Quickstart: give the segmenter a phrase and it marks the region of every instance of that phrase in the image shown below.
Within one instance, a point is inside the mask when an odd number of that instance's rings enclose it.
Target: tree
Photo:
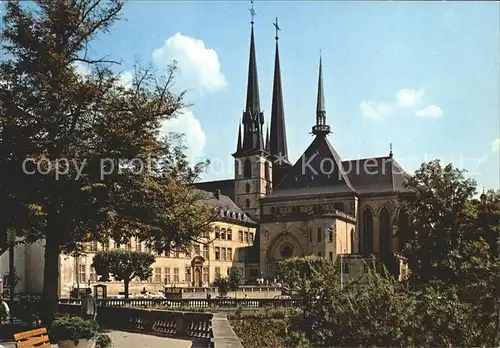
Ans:
[[[21,229],[27,242],[45,240],[43,303],[43,320],[50,323],[57,308],[58,260],[60,252],[73,253],[82,251],[84,243],[94,240],[104,242],[112,238],[120,244],[134,236],[161,249],[187,245],[208,227],[216,212],[199,204],[190,205],[200,199],[187,185],[205,167],[206,163],[190,168],[186,160],[179,137],[158,137],[162,121],[177,116],[183,107],[184,92],[177,93],[172,91],[176,68],[172,65],[163,77],[148,69],[136,66],[132,86],[120,86],[120,76],[112,70],[117,63],[108,59],[88,57],[88,45],[99,34],[108,31],[119,18],[123,5],[122,1],[80,0],[38,0],[27,6],[18,1],[8,1],[5,7],[4,24],[1,34],[3,59],[0,63],[0,108],[2,145],[8,145],[0,151],[3,173],[0,177],[1,200],[9,206],[9,221],[4,224]],[[76,71],[83,66],[91,73],[83,77]],[[5,226],[1,226],[0,233],[5,233]]]
[[[423,284],[432,280],[457,281],[459,276],[455,267],[459,261],[458,256],[453,254],[454,251],[463,249],[468,242],[467,236],[471,233],[474,220],[474,208],[471,200],[476,190],[475,181],[465,178],[465,172],[454,168],[452,164],[442,166],[439,160],[423,164],[412,176],[407,177],[406,187],[412,190],[413,194],[402,196],[400,198],[411,222],[410,227],[411,231],[410,241],[403,252],[408,259],[408,264],[416,280]]]
[[[108,281],[111,275],[115,280],[124,282],[125,299],[129,297],[129,282],[135,278],[142,280],[146,280],[153,275],[151,266],[155,261],[155,257],[150,253],[131,251],[120,249],[115,249],[108,251],[101,251],[96,253],[93,258],[93,262],[92,266],[95,270],[97,275],[101,276],[101,281]]]
[[[416,289],[425,288],[440,289],[440,292],[455,291],[455,296],[476,314],[469,329],[480,333],[480,338],[489,345],[498,345],[500,338],[500,261],[498,255],[498,246],[500,231],[500,193],[493,191],[484,192],[479,200],[474,198],[476,191],[476,185],[474,181],[465,177],[466,172],[455,168],[450,164],[443,166],[436,160],[422,165],[415,175],[409,177],[406,184],[415,194],[402,197],[402,201],[411,221],[412,236],[404,251],[409,260],[409,267],[416,281]],[[462,333],[464,345],[471,345],[475,338],[470,334]]]
[[[335,264],[325,258],[312,255],[304,257],[295,257],[284,260],[279,263],[278,274],[280,279],[289,284],[291,289],[298,289],[300,295],[304,302],[306,307],[319,298],[323,299],[324,291],[324,287],[337,287],[339,283]]]
[[[240,286],[245,284],[245,277],[242,269],[238,267],[231,267],[228,272],[228,287],[230,290],[235,292],[235,299],[236,297],[236,293]]]
[[[213,284],[213,286],[217,287],[219,295],[220,296],[226,296],[229,290],[229,284],[228,279],[227,277],[223,277],[219,275],[218,275],[214,281]]]

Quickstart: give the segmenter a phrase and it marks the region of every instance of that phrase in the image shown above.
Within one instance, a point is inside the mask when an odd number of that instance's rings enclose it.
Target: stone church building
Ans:
[[[278,39],[276,34],[276,45],[270,131],[264,136],[264,114],[260,103],[254,32],[252,20],[246,105],[239,126],[236,149],[234,153],[234,179],[195,183],[196,188],[212,192],[218,191],[229,197],[251,218],[258,223],[254,245],[245,250],[245,263],[247,267],[259,268],[265,278],[273,279],[276,275],[277,263],[289,257],[311,255],[317,255],[335,261],[342,255],[344,275],[348,277],[363,271],[367,260],[375,260],[375,264],[383,263],[398,276],[402,262],[397,253],[405,243],[406,213],[398,208],[397,195],[404,190],[403,181],[406,174],[394,158],[392,152],[383,156],[349,160],[342,159],[327,138],[332,135],[327,120],[321,57],[319,67],[315,116],[311,111],[313,141],[294,164],[288,155],[285,111],[282,88]]]

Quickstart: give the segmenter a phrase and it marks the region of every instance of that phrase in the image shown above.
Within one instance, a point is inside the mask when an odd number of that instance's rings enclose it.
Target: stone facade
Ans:
[[[244,250],[252,246],[255,238],[256,227],[248,224],[239,224],[235,222],[219,221],[213,223],[213,230],[207,235],[200,239],[201,243],[193,245],[190,253],[172,252],[168,255],[156,255],[156,262],[152,265],[153,273],[151,278],[145,281],[138,280],[130,282],[130,293],[140,293],[145,287],[148,292],[156,292],[164,289],[164,286],[179,287],[206,287],[215,280],[218,274],[226,276],[230,268],[237,267],[242,268],[249,279],[258,277],[258,266],[246,265],[244,261]],[[145,244],[132,239],[129,244],[117,246],[112,240],[106,246],[96,242],[86,244],[86,256],[76,257],[61,254],[59,260],[59,297],[68,297],[72,289],[76,287],[80,288],[100,284],[106,284],[109,296],[123,291],[123,282],[112,281],[105,283],[99,282],[92,265],[93,257],[96,251],[118,248],[146,252],[151,252]],[[26,245],[18,245],[15,249],[15,267],[21,279],[16,288],[16,292],[41,293],[43,285],[44,251],[43,242]],[[5,279],[8,275],[8,250],[0,258],[1,271]]]

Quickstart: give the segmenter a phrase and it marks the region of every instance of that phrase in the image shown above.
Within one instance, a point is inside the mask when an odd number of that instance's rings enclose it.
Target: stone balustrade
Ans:
[[[210,342],[212,337],[212,333],[211,322],[213,315],[212,313],[198,312],[188,312],[140,309],[121,306],[100,306],[98,309],[97,320],[104,328],[143,333],[193,339]],[[59,303],[59,313],[80,314],[80,304]]]
[[[167,309],[184,308],[204,308],[237,307],[250,308],[273,307],[296,307],[301,305],[301,299],[210,299],[212,300],[204,299],[97,299],[98,307],[123,307],[146,308],[163,308]],[[60,299],[59,304],[67,304],[80,305],[81,299]]]

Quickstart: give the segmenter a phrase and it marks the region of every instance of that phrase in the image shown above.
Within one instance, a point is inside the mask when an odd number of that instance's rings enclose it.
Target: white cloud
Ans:
[[[423,117],[438,118],[442,116],[443,112],[441,108],[435,105],[428,105],[426,107],[416,111],[415,114],[417,116]]]
[[[219,90],[225,87],[227,83],[225,76],[222,72],[218,56],[215,50],[206,47],[202,40],[184,35],[180,33],[177,33],[165,41],[163,46],[154,50],[152,54],[155,64],[159,67],[165,68],[175,60],[178,66],[178,70],[177,81],[181,83],[183,88],[196,88],[201,94],[205,91],[210,92]]]
[[[360,104],[361,113],[363,118],[374,120],[389,116],[398,112],[404,112],[404,109],[409,109],[415,111],[415,115],[426,117],[442,117],[442,109],[435,105],[429,105],[426,107],[419,110],[415,109],[422,104],[422,100],[425,94],[425,90],[419,89],[404,88],[397,91],[395,101],[390,102],[384,101],[363,100]]]
[[[500,150],[500,138],[497,138],[493,140],[491,145],[492,147],[492,151],[497,152],[499,152]]]
[[[126,71],[121,74],[120,74],[119,78],[118,83],[125,88],[130,88],[132,85],[133,80],[133,76],[132,72],[128,71]]]
[[[204,156],[204,150],[206,142],[206,136],[201,126],[200,122],[190,110],[183,110],[177,117],[164,122],[161,129],[161,133],[165,134],[171,132],[181,133],[185,135],[185,144],[188,148],[187,154],[190,161],[192,162],[199,161],[200,158]]]
[[[400,89],[396,94],[397,100],[397,104],[404,107],[414,107],[418,105],[421,101],[425,93],[426,92],[422,89],[418,90],[410,89]]]
[[[395,105],[389,103],[383,102],[365,101],[363,100],[360,105],[363,118],[368,119],[373,119],[371,120],[379,119],[386,116],[389,116],[394,110]]]
[[[88,64],[83,63],[83,62],[78,61],[73,64],[76,71],[82,78],[84,78],[90,74],[91,72],[89,67]]]

